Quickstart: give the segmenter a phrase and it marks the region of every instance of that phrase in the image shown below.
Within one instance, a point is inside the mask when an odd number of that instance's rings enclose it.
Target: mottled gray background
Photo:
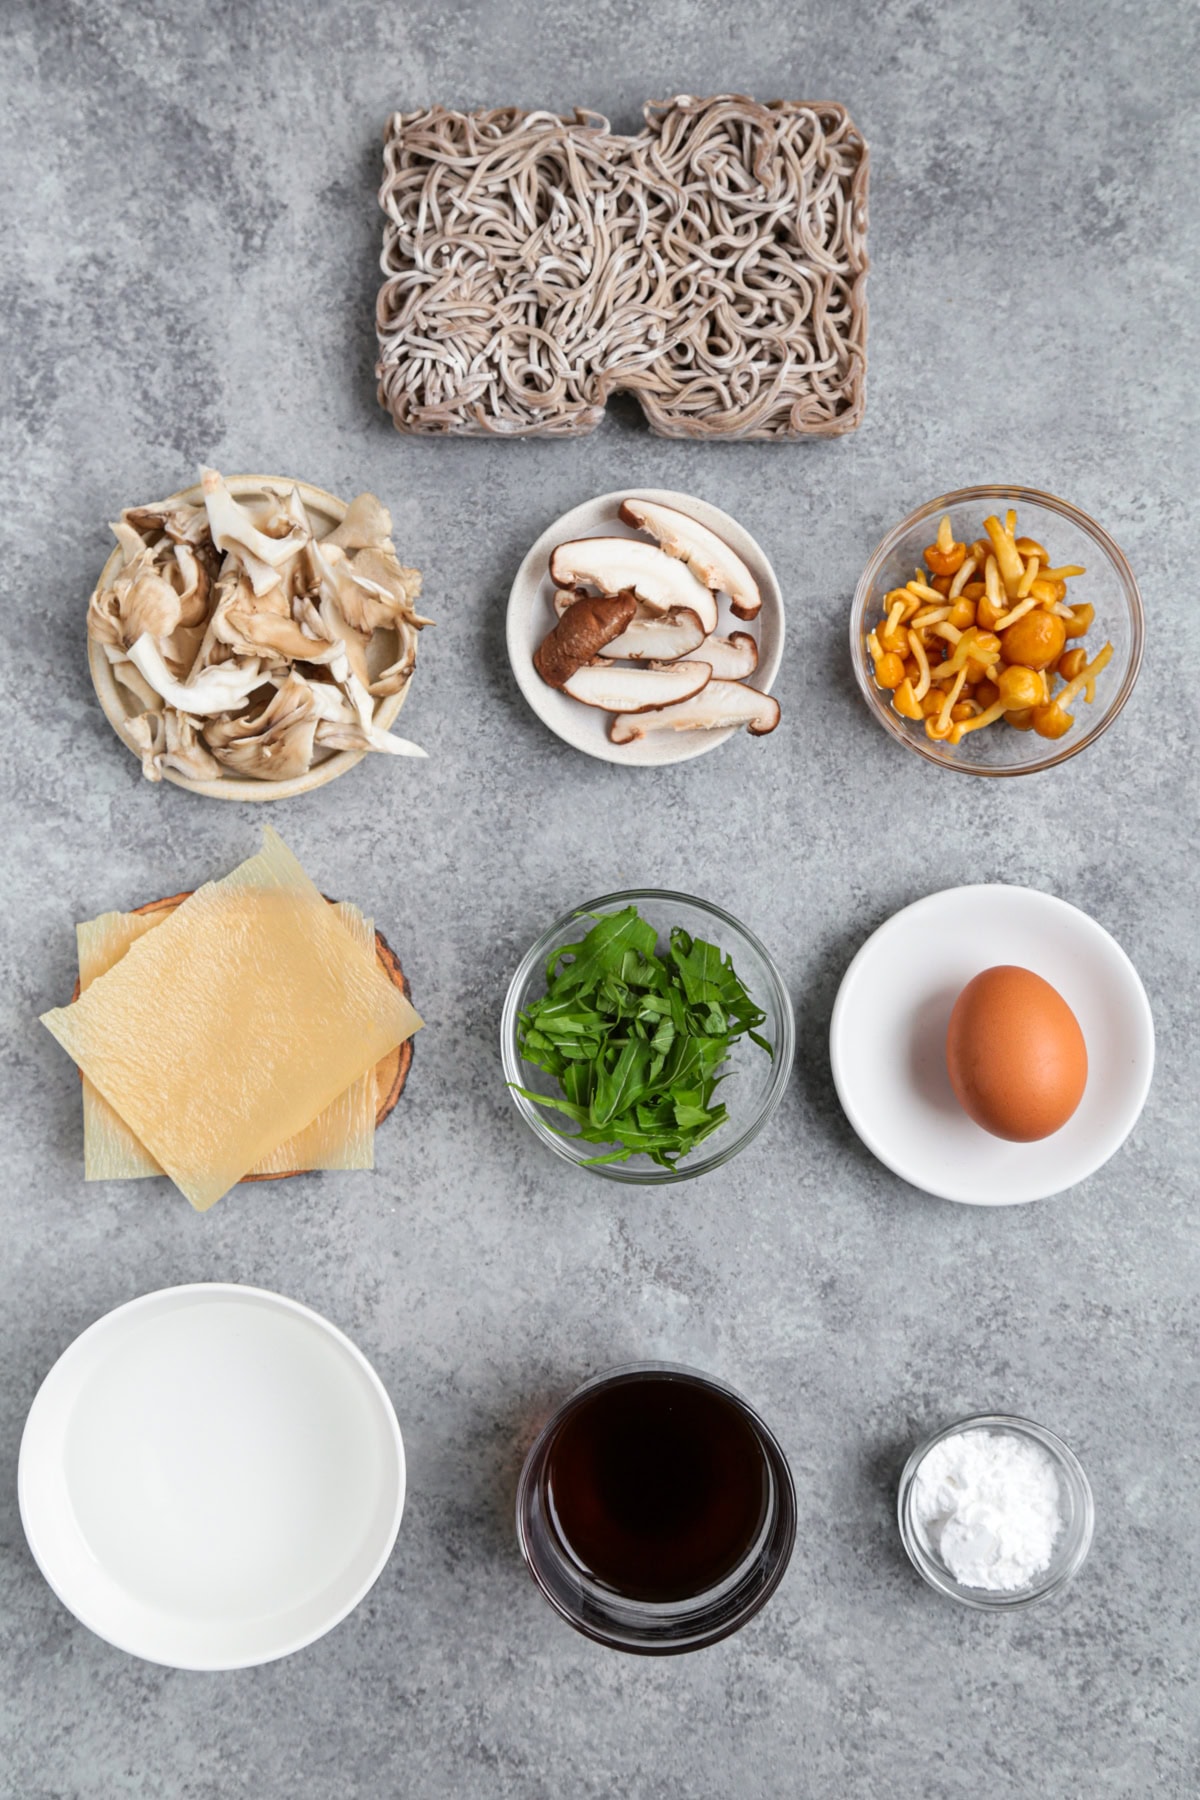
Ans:
[[[4,90],[3,682],[3,1261],[0,1277],[0,1788],[5,1798],[577,1796],[1143,1796],[1197,1791],[1197,1243],[1196,622],[1197,22],[1192,5],[1013,1],[697,5],[688,0],[452,0],[416,6],[5,0]],[[383,496],[436,619],[402,724],[433,753],[424,765],[378,761],[271,816],[322,884],[372,911],[401,951],[428,1026],[375,1173],[242,1189],[199,1218],[166,1183],[83,1187],[78,1077],[35,1017],[71,991],[74,920],[215,877],[255,849],[263,815],[146,784],[99,714],[86,675],[82,613],[119,506],[187,483],[199,458]],[[399,439],[372,397],[380,128],[395,105],[589,104],[631,129],[643,98],[729,89],[847,102],[872,147],[869,409],[857,436],[799,447],[694,447],[655,440],[624,406],[581,443],[453,444]],[[25,1550],[14,1493],[19,1430],[40,1379],[78,1330],[133,1294],[194,1278],[237,1278],[294,1294],[343,1326],[380,1368],[410,1450],[410,1500],[395,1554],[368,1600],[326,1640],[282,1664],[220,1677],[167,1672],[108,1649],[57,1604]],[[825,1039],[835,986],[852,951],[894,909],[937,888],[979,878],[1034,884],[1086,908],[1127,948],[1149,988],[1159,1035],[1159,1071],[1140,1127],[1105,1171],[1055,1202],[999,1213],[941,1204],[903,1186],[858,1146],[832,1094]],[[738,1162],[701,1182],[646,1195],[572,1172],[532,1143],[500,1084],[496,1021],[509,969],[548,916],[589,895],[635,881],[689,886],[747,918],[777,956],[799,1009],[799,1066],[777,1122]],[[847,668],[843,621],[858,571],[885,528],[935,491],[994,478],[1047,486],[1099,516],[1132,558],[1150,613],[1148,661],[1126,715],[1090,753],[1047,775],[995,786],[948,777],[897,750],[864,712]],[[738,1638],[695,1657],[649,1664],[595,1649],[551,1616],[520,1566],[510,1522],[516,1468],[540,1410],[592,1369],[643,1355],[685,1359],[733,1380],[764,1409],[794,1461],[802,1540],[770,1609]],[[503,656],[503,601],[524,547],[565,507],[628,482],[696,492],[735,513],[774,558],[790,606],[781,731],[672,770],[632,772],[585,761],[547,734],[523,705]],[[1019,1409],[1065,1434],[1092,1473],[1099,1523],[1088,1569],[1061,1602],[1002,1620],[954,1610],[910,1571],[892,1524],[896,1473],[917,1433],[972,1408]]]

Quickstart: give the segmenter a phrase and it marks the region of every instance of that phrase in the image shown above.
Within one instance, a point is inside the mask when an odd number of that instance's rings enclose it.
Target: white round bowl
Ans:
[[[20,1512],[31,1551],[52,1589],[81,1622],[117,1648],[156,1663],[192,1670],[226,1670],[260,1664],[294,1652],[325,1634],[357,1605],[381,1573],[397,1536],[405,1497],[405,1460],[400,1430],[386,1390],[362,1354],[337,1328],[299,1303],[267,1291],[231,1284],[199,1284],[156,1291],[117,1308],[85,1330],[54,1364],[34,1399],[21,1442],[18,1478]]]

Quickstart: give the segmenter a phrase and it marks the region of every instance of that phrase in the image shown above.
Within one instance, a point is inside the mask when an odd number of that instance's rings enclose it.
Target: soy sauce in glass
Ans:
[[[763,1446],[745,1409],[717,1387],[679,1372],[646,1372],[584,1392],[563,1419],[548,1448],[542,1479],[546,1516],[567,1557],[595,1585],[625,1600],[668,1605],[706,1594],[735,1575],[760,1543],[767,1525],[772,1479]]]

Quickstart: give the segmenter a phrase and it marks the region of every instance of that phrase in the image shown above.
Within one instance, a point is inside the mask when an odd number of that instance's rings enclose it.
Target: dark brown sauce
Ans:
[[[756,1431],[734,1399],[692,1378],[649,1372],[587,1394],[564,1420],[549,1450],[544,1477],[547,1510],[570,1557],[600,1585],[626,1599],[667,1604],[697,1597],[730,1576],[741,1565],[764,1527],[770,1492],[769,1468]]]

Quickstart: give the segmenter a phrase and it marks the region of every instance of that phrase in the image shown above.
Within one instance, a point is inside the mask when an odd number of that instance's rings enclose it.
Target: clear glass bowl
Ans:
[[[1137,582],[1121,550],[1099,524],[1064,500],[1031,488],[980,486],[954,491],[929,501],[889,532],[868,562],[856,590],[850,617],[851,654],[858,684],[872,714],[895,740],[941,767],[982,776],[1011,776],[1048,769],[1079,753],[1098,738],[1118,716],[1135,685],[1143,655],[1144,613]],[[982,534],[984,517],[1016,509],[1018,532],[1044,543],[1056,566],[1072,562],[1085,566],[1087,573],[1069,583],[1071,599],[1095,605],[1095,622],[1084,641],[1092,654],[1111,639],[1114,658],[1096,679],[1096,701],[1090,706],[1081,698],[1074,710],[1075,724],[1063,738],[1053,741],[1009,727],[1005,721],[966,735],[959,746],[937,743],[926,736],[923,723],[904,719],[892,709],[890,693],[876,688],[866,638],[882,617],[884,594],[912,578],[943,514],[949,512],[956,538],[969,542]]]
[[[939,1592],[971,1607],[984,1610],[1006,1610],[1030,1605],[1061,1591],[1082,1567],[1090,1548],[1094,1526],[1094,1506],[1090,1483],[1077,1457],[1061,1439],[1041,1425],[1017,1416],[983,1414],[965,1418],[943,1428],[914,1449],[902,1472],[898,1494],[898,1519],[901,1538],[911,1561],[927,1582]],[[1052,1458],[1059,1481],[1063,1526],[1055,1543],[1049,1565],[1026,1587],[1010,1590],[990,1590],[962,1584],[946,1568],[926,1540],[914,1515],[914,1494],[917,1471],[928,1453],[940,1442],[967,1430],[1002,1431],[1035,1443]]]
[[[773,1115],[784,1093],[792,1067],[795,1044],[794,1019],[790,998],[770,955],[754,934],[721,908],[685,894],[653,889],[618,892],[587,902],[558,918],[532,945],[513,976],[505,1001],[501,1024],[501,1047],[504,1075],[517,1108],[536,1136],[558,1155],[601,1176],[626,1183],[658,1185],[695,1177],[721,1166],[751,1142]],[[565,1116],[536,1106],[518,1087],[560,1097],[562,1092],[554,1078],[521,1058],[516,1044],[519,1012],[546,992],[546,964],[553,951],[579,940],[589,926],[588,915],[615,911],[633,903],[641,917],[658,929],[660,949],[676,924],[731,956],[734,969],[767,1019],[759,1031],[775,1049],[773,1059],[744,1036],[733,1045],[718,1094],[730,1114],[723,1126],[672,1169],[662,1168],[641,1153],[622,1163],[588,1163],[606,1147],[563,1135],[549,1122],[554,1118],[569,1133],[572,1124]]]
[[[686,1366],[660,1362],[630,1364],[600,1374],[576,1390],[551,1416],[527,1455],[518,1483],[515,1518],[519,1545],[533,1579],[550,1605],[579,1632],[609,1647],[642,1655],[678,1654],[702,1648],[736,1632],[766,1604],[783,1578],[794,1547],[797,1523],[794,1483],[783,1451],[765,1423],[734,1389]],[[584,1398],[600,1388],[642,1379],[649,1375],[698,1384],[733,1402],[763,1451],[768,1495],[763,1525],[745,1561],[715,1589],[683,1602],[663,1604],[624,1600],[590,1580],[566,1549],[556,1530],[546,1490],[547,1463],[558,1432]]]

